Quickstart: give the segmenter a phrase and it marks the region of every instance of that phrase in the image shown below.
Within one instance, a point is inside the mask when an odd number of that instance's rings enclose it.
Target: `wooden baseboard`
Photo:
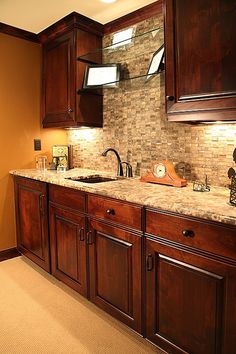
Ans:
[[[18,248],[10,248],[12,249],[8,249],[6,250],[0,251],[0,262],[6,260],[16,257],[20,256],[20,254],[17,249]]]

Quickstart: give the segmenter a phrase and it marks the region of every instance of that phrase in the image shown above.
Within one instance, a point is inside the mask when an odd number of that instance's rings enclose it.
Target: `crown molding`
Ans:
[[[74,29],[76,28],[93,33],[99,36],[103,36],[104,29],[104,25],[100,24],[100,23],[89,18],[76,12],[72,12],[47,28],[39,33],[38,34],[38,38],[41,43],[43,43],[53,39],[60,35],[61,33],[65,33],[65,31],[69,31]]]
[[[128,14],[123,16],[104,25],[104,34],[109,34],[120,30],[126,27],[128,27],[154,16],[161,15],[163,12],[163,0],[158,0],[153,3],[148,5]]]
[[[16,27],[0,22],[0,33],[2,33],[16,37],[26,40],[34,42],[39,43],[39,41],[37,36],[35,33],[20,29]]]
[[[16,37],[26,40],[38,43],[42,42],[47,41],[47,39],[58,35],[59,33],[67,28],[68,30],[72,28],[80,28],[86,30],[92,28],[94,33],[99,34],[99,35],[112,33],[135,24],[142,21],[154,16],[163,14],[163,0],[158,0],[154,2],[133,12],[123,16],[104,25],[101,24],[87,17],[77,13],[73,12],[61,19],[44,30],[37,34],[0,22],[0,33],[2,33]]]

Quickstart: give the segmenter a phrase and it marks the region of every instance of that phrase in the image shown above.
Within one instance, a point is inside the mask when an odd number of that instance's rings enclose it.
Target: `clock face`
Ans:
[[[156,165],[154,165],[154,172],[153,170],[154,175],[158,178],[162,178],[165,177],[166,173],[166,168],[164,164],[160,163]]]

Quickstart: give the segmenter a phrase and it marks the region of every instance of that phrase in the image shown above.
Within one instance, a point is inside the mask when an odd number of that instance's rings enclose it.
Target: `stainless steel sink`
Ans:
[[[80,182],[87,183],[99,183],[112,181],[116,181],[117,179],[118,178],[107,177],[96,175],[92,176],[84,177],[69,177],[65,178],[67,179]]]

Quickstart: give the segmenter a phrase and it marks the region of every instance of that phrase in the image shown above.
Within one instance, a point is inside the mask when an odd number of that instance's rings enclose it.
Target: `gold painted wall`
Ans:
[[[56,144],[66,144],[66,134],[64,130],[46,129],[42,129],[40,125],[40,100],[41,54],[41,48],[39,44],[20,39],[0,33],[0,137],[0,147],[1,151],[0,166],[0,251],[6,249],[11,248],[16,246],[15,220],[14,207],[13,180],[9,173],[10,169],[31,168],[35,168],[35,157],[40,154],[47,154],[49,158],[51,154],[51,145]],[[41,139],[42,148],[42,152],[35,152],[33,148],[33,141],[36,137]]]

